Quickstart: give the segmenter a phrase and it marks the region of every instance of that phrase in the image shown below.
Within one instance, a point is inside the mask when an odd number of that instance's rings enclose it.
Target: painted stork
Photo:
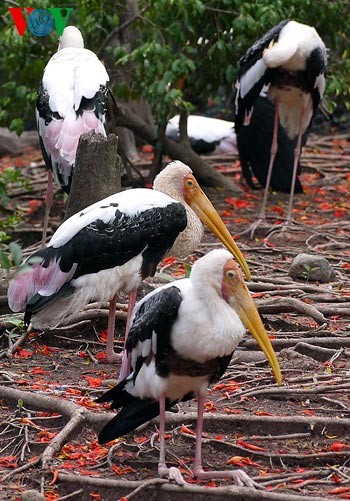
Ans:
[[[258,220],[252,225],[252,233],[266,218],[265,209],[273,166],[278,144],[278,118],[290,139],[297,138],[294,155],[293,172],[289,201],[286,219],[286,225],[292,221],[292,209],[295,183],[301,147],[301,139],[310,123],[323,95],[325,87],[325,71],[327,58],[325,45],[313,27],[293,21],[287,19],[281,22],[266,33],[263,37],[256,41],[240,60],[238,78],[236,85],[235,122],[237,131],[250,122],[255,102],[264,86],[268,86],[267,94],[269,99],[275,102],[275,114],[270,159],[264,195]]]
[[[40,144],[48,173],[48,180],[42,244],[45,245],[49,213],[53,196],[53,176],[65,192],[69,194],[79,137],[85,132],[93,130],[106,136],[104,125],[106,110],[106,99],[109,77],[104,66],[93,52],[84,48],[84,42],[80,30],[74,26],[66,26],[60,39],[57,52],[52,56],[45,68],[42,80],[39,87],[36,105],[36,113]]]
[[[196,115],[189,115],[187,122],[187,133],[193,150],[200,154],[204,154],[215,153],[213,154],[225,153],[238,154],[236,135],[234,127],[234,122],[208,117]],[[179,123],[179,114],[169,120],[166,129],[166,136],[176,142],[180,142]]]
[[[135,304],[137,291],[142,279],[154,275],[158,263],[165,255],[186,256],[192,253],[200,242],[203,234],[202,221],[235,256],[249,280],[251,275],[248,266],[238,247],[218,214],[199,186],[188,166],[178,160],[169,164],[155,179],[153,189],[138,188],[117,193],[90,206],[66,220],[56,231],[47,246],[34,253],[26,263],[32,263],[30,270],[19,271],[9,285],[8,298],[10,308],[14,311],[25,311],[25,325],[41,329],[57,326],[60,322],[76,312],[91,301],[110,301],[106,353],[108,362],[113,362],[120,358],[113,352],[116,301],[118,293],[125,292],[129,294],[129,318]],[[124,366],[122,373],[127,370]]]
[[[232,478],[240,485],[252,486],[252,482],[246,473],[240,470],[232,471],[203,471],[201,456],[201,443],[205,394],[209,384],[218,381],[225,371],[236,348],[245,335],[245,327],[249,330],[268,359],[278,384],[282,381],[279,364],[258,312],[243,279],[242,274],[227,249],[218,249],[210,252],[195,262],[190,277],[160,287],[143,298],[134,309],[129,336],[126,347],[132,368],[132,373],[113,388],[102,395],[97,402],[112,402],[112,408],[123,408],[99,433],[99,443],[105,443],[123,435],[160,414],[160,450],[158,473],[161,477],[168,477],[184,482],[177,468],[167,468],[165,461],[165,412],[180,400],[188,400],[196,396],[198,404],[195,456],[193,471],[195,477],[206,479],[213,478]]]

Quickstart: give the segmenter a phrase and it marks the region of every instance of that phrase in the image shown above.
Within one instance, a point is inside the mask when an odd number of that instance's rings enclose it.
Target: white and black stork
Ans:
[[[200,154],[218,154],[223,153],[238,154],[237,142],[234,122],[215,118],[197,115],[189,115],[187,121],[187,134],[193,150]],[[179,121],[179,115],[175,115],[168,122],[166,129],[166,136],[176,142],[180,142]]]
[[[166,256],[189,256],[200,242],[203,234],[202,221],[236,257],[247,278],[251,277],[249,268],[241,252],[214,207],[199,186],[188,166],[179,161],[171,162],[155,179],[153,189],[138,188],[117,193],[90,206],[66,220],[56,231],[47,246],[34,253],[27,261],[32,267],[18,272],[10,283],[8,291],[9,306],[14,311],[25,311],[25,325],[41,329],[57,326],[62,320],[66,319],[91,301],[110,302],[106,352],[108,363],[119,359],[113,350],[114,338],[115,314],[117,295],[125,291],[129,296],[129,318],[135,304],[137,291],[142,279],[153,275],[160,260]]]
[[[278,118],[290,139],[297,138],[294,155],[293,174],[286,220],[287,224],[291,222],[295,181],[297,173],[302,137],[310,123],[316,111],[325,90],[325,71],[327,59],[326,48],[321,38],[313,27],[287,19],[281,22],[266,33],[263,37],[256,41],[240,60],[238,78],[236,85],[235,121],[237,135],[244,126],[250,122],[255,102],[264,86],[267,86],[267,97],[275,103],[275,115],[270,158],[263,201],[258,220],[252,226],[252,233],[266,218],[265,209],[270,183],[271,175],[278,144]]]
[[[245,334],[245,327],[249,330],[268,359],[278,384],[282,381],[279,364],[258,312],[240,271],[231,254],[225,249],[218,249],[210,252],[195,262],[190,277],[160,287],[143,298],[134,309],[129,336],[126,346],[128,356],[131,360],[132,373],[117,385],[99,398],[98,402],[112,402],[112,408],[121,408],[120,412],[99,433],[99,443],[108,442],[129,432],[160,414],[160,452],[158,470],[159,476],[173,478],[179,482],[184,482],[177,468],[167,468],[165,461],[165,412],[178,402],[197,397],[198,406],[195,456],[193,475],[198,478],[231,478],[239,484],[252,486],[252,481],[243,470],[204,471],[202,466],[201,447],[204,401],[208,386],[221,378],[225,371],[235,350]]]
[[[49,213],[53,196],[52,176],[67,194],[70,189],[77,148],[80,136],[85,132],[92,131],[106,135],[104,126],[106,110],[106,98],[108,87],[109,77],[105,68],[94,52],[84,48],[84,42],[80,30],[74,26],[66,26],[60,39],[57,52],[52,56],[45,68],[42,80],[39,87],[36,105],[36,113],[40,144],[48,173],[48,181],[42,243],[45,244]]]

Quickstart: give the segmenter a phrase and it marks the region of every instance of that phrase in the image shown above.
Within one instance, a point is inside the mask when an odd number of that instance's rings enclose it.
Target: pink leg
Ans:
[[[255,487],[256,485],[246,473],[242,470],[205,471],[203,470],[202,463],[202,449],[201,449],[203,425],[203,418],[205,394],[198,392],[196,393],[198,406],[197,417],[196,441],[195,454],[195,459],[193,471],[194,476],[200,479],[226,478],[233,479],[238,486],[242,486]]]
[[[131,316],[136,303],[137,295],[137,289],[129,294],[128,308],[128,312],[127,316],[125,336],[124,348],[122,356],[122,362],[118,381],[121,381],[129,375],[131,371],[131,359],[127,356],[127,352],[125,348],[126,342],[129,334],[130,328]]]
[[[106,347],[106,359],[107,363],[113,363],[117,361],[120,361],[121,355],[116,354],[114,350],[114,344],[115,322],[115,316],[117,296],[116,294],[110,301],[110,304],[108,320],[107,336]]]
[[[302,127],[303,120],[305,112],[305,104],[303,100],[303,103],[300,117],[299,130],[296,147],[295,146],[294,156],[293,173],[292,178],[290,195],[287,213],[285,224],[287,225],[291,223],[292,219],[292,211],[294,194],[296,177],[297,175],[298,163],[301,152]]]
[[[159,430],[160,440],[160,450],[158,468],[158,475],[162,478],[168,478],[169,480],[173,480],[179,485],[183,485],[186,483],[181,473],[178,468],[174,467],[167,468],[165,460],[165,394],[163,393],[160,398],[159,402],[160,414],[160,426]]]
[[[249,232],[251,238],[253,238],[255,232],[258,227],[266,223],[266,205],[269,192],[270,185],[273,167],[277,151],[278,145],[278,134],[279,112],[279,100],[276,98],[275,105],[274,126],[273,131],[273,135],[271,147],[270,152],[270,158],[267,175],[263,198],[262,203],[259,214],[258,219],[246,230],[243,233]]]
[[[277,151],[278,145],[278,133],[279,111],[279,101],[280,100],[276,99],[275,104],[275,110],[274,123],[273,136],[271,148],[270,153],[270,159],[266,181],[263,199],[262,204],[259,215],[259,219],[263,221],[266,219],[266,215],[265,211],[268,194],[270,186],[271,179],[273,167]]]
[[[46,242],[48,223],[49,215],[53,200],[53,174],[50,168],[47,171],[48,176],[47,177],[47,188],[45,200],[45,212],[43,226],[42,242],[42,246],[45,246]]]

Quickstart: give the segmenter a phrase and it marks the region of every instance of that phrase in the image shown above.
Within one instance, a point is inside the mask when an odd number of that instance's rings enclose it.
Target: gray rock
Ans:
[[[38,491],[36,490],[26,490],[28,491],[24,491],[21,495],[21,501],[45,501],[45,496]]]
[[[294,279],[299,279],[307,281],[311,281],[328,282],[334,277],[334,270],[326,258],[322,257],[323,256],[312,255],[304,253],[299,253],[295,258],[290,268],[289,272],[289,276]]]

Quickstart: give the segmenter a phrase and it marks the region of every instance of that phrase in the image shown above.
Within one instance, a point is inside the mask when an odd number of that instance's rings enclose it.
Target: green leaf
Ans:
[[[13,264],[16,266],[18,266],[21,264],[23,255],[22,248],[15,242],[11,242],[9,245],[9,251],[11,252]]]
[[[0,268],[7,269],[7,270],[11,268],[11,262],[7,255],[4,251],[0,249]]]

